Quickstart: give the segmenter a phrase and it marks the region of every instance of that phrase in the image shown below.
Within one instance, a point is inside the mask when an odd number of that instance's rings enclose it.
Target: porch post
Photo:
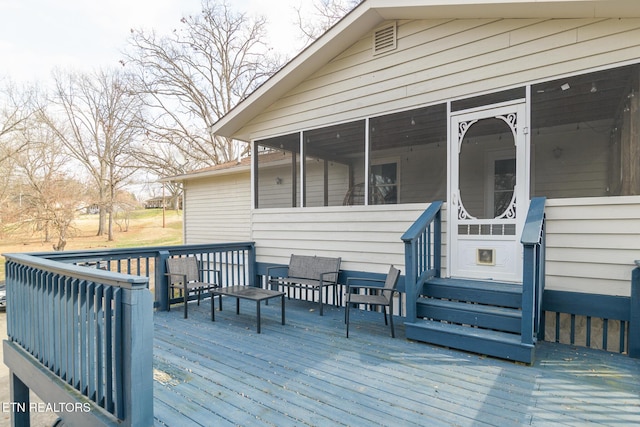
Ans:
[[[12,407],[11,410],[11,425],[18,427],[30,427],[30,414],[29,407],[30,403],[29,388],[11,370],[10,375],[10,395]]]

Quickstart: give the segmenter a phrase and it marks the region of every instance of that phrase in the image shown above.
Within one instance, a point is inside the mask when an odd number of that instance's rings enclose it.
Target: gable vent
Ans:
[[[373,51],[374,55],[394,50],[396,49],[396,22],[385,26],[378,29],[374,31],[373,40]]]

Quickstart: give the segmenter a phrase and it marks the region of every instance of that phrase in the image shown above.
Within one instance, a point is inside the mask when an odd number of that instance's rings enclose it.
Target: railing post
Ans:
[[[405,289],[406,305],[405,307],[406,317],[405,321],[411,323],[417,321],[417,298],[416,294],[417,280],[417,269],[415,252],[416,246],[415,241],[405,241]]]
[[[255,243],[251,242],[249,246],[247,258],[248,266],[248,277],[250,281],[250,285],[257,287],[262,287],[261,280],[258,279],[256,272],[256,258]],[[253,279],[253,283],[251,282]]]
[[[124,384],[123,389],[124,408],[131,413],[124,414],[127,427],[153,426],[153,304],[150,294],[145,286],[137,286],[124,290],[122,329],[124,333],[122,346]]]
[[[629,356],[633,358],[640,358],[640,266],[632,271],[630,307],[629,335],[628,342]]]
[[[166,275],[166,261],[170,256],[169,251],[163,250],[158,252],[155,258],[155,300],[158,304],[158,310],[165,311],[169,308],[168,293],[168,278]]]
[[[533,344],[534,328],[534,299],[536,275],[536,266],[535,245],[524,245],[523,265],[522,304],[521,338],[523,344]]]
[[[442,245],[442,212],[440,209],[436,214],[434,222],[434,235],[433,239],[434,245],[433,257],[434,257],[433,261],[434,263],[435,277],[441,277]]]

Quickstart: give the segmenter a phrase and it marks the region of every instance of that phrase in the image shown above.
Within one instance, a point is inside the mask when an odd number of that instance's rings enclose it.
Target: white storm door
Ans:
[[[522,248],[520,238],[529,197],[526,112],[525,102],[520,101],[451,113],[450,120],[449,153],[448,265],[451,278],[455,277],[522,282]]]

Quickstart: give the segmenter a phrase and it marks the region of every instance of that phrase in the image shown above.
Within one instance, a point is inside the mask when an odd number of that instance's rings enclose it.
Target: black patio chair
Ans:
[[[199,268],[198,261],[193,255],[181,258],[170,258],[166,260],[167,273],[169,284],[169,298],[168,311],[170,310],[171,300],[175,291],[178,290],[183,298],[184,306],[184,318],[188,318],[188,300],[190,295],[197,294],[197,303],[200,304],[201,293],[220,286],[221,282],[221,272],[217,270],[205,269]],[[205,282],[202,273],[205,271],[215,272],[215,283]],[[213,296],[211,302],[213,305]]]
[[[352,305],[363,304],[373,306],[381,306],[384,314],[385,325],[390,323],[391,327],[391,336],[395,338],[393,319],[393,296],[395,292],[400,273],[400,270],[395,268],[392,264],[384,281],[376,279],[364,278],[347,278],[347,285],[345,319],[346,327],[346,337],[349,338],[349,313]],[[361,282],[384,282],[384,286],[368,285],[362,285]],[[387,322],[386,307],[389,307],[391,321]],[[365,290],[364,294],[356,293],[360,290]],[[353,284],[349,282],[358,282]]]

